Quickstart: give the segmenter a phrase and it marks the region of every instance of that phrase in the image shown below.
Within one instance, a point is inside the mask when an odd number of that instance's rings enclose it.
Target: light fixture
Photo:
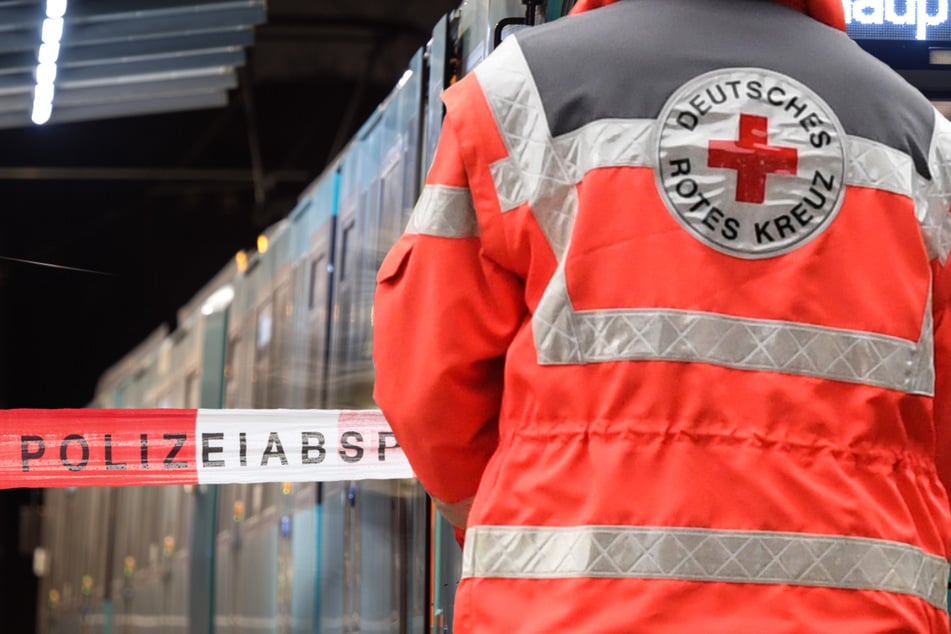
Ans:
[[[65,14],[67,4],[67,0],[47,0],[47,4],[46,13],[47,17],[51,19],[62,18]]]
[[[41,63],[37,65],[35,76],[37,85],[53,85],[57,75],[57,65],[54,61],[53,63]]]
[[[64,19],[60,17],[61,18],[46,18],[43,23],[42,28],[42,41],[45,43],[59,43],[62,39]]]
[[[40,64],[54,64],[57,62],[60,50],[60,42],[51,42],[49,43],[45,42],[40,45],[38,56],[38,60]]]
[[[235,295],[232,285],[226,285],[213,293],[206,301],[203,305],[201,311],[204,316],[209,316],[216,312],[222,311],[230,305],[233,300]]]
[[[249,260],[247,252],[242,250],[235,255],[235,259],[238,271],[242,273],[246,272],[249,266]]]
[[[41,31],[42,43],[38,49],[37,58],[38,63],[35,72],[36,84],[34,90],[31,119],[37,125],[45,124],[51,118],[55,93],[55,82],[57,74],[57,63],[60,51],[64,25],[64,18],[68,0],[47,0],[46,9],[46,18],[43,22]]]

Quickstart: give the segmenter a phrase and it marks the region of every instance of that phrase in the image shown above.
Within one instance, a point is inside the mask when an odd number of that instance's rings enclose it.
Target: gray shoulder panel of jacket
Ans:
[[[848,134],[876,141],[911,156],[918,173],[929,180],[928,153],[933,133],[934,111],[926,98],[887,66],[865,52],[846,35],[796,11],[767,0],[624,0],[608,7],[521,32],[517,36],[543,101],[551,133],[556,137],[602,119],[655,119],[670,96],[692,78],[720,68],[754,67],[770,69],[796,79],[816,92],[836,113]]]

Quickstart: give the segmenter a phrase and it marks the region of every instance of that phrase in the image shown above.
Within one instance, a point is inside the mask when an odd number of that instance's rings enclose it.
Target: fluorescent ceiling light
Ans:
[[[54,63],[40,63],[36,69],[36,80],[37,84],[50,84],[54,83],[57,75],[57,65]]]
[[[44,20],[42,28],[42,41],[45,43],[58,43],[62,39],[64,18],[48,18]]]
[[[34,124],[40,125],[44,124],[50,119],[52,112],[52,103],[48,102],[34,101],[31,118]]]
[[[61,18],[65,15],[67,4],[67,0],[47,0],[46,11],[47,17],[52,19]]]
[[[41,64],[55,64],[58,60],[60,50],[60,46],[59,42],[46,43],[45,42],[39,47],[38,60]]]

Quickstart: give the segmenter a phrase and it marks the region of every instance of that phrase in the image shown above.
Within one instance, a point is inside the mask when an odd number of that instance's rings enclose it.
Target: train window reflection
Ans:
[[[261,307],[258,317],[257,324],[257,336],[256,341],[258,350],[265,347],[271,342],[273,320],[271,303]]]
[[[344,228],[342,236],[341,255],[341,260],[340,280],[342,281],[346,279],[348,259],[350,258],[350,251],[351,233],[355,227],[355,222],[352,221]]]
[[[326,256],[322,253],[319,257],[312,261],[310,284],[308,298],[308,305],[309,309],[313,310],[317,304],[318,276],[326,273]]]

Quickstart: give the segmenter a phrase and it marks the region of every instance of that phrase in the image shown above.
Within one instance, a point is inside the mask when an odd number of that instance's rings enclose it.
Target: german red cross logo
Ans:
[[[766,194],[766,182],[768,174],[788,175],[795,176],[798,168],[798,152],[795,148],[773,146],[769,145],[768,132],[768,119],[765,117],[742,113],[739,122],[739,139],[735,141],[723,141],[715,140],[709,142],[708,166],[712,168],[723,168],[737,170],[736,201],[757,204],[763,204]]]
[[[845,155],[846,135],[834,111],[812,89],[796,79],[772,70],[753,68],[734,68],[710,72],[692,79],[675,91],[663,108],[657,122],[655,168],[657,191],[674,220],[690,235],[717,252],[746,260],[779,257],[819,239],[838,214],[844,195],[847,177]]]

